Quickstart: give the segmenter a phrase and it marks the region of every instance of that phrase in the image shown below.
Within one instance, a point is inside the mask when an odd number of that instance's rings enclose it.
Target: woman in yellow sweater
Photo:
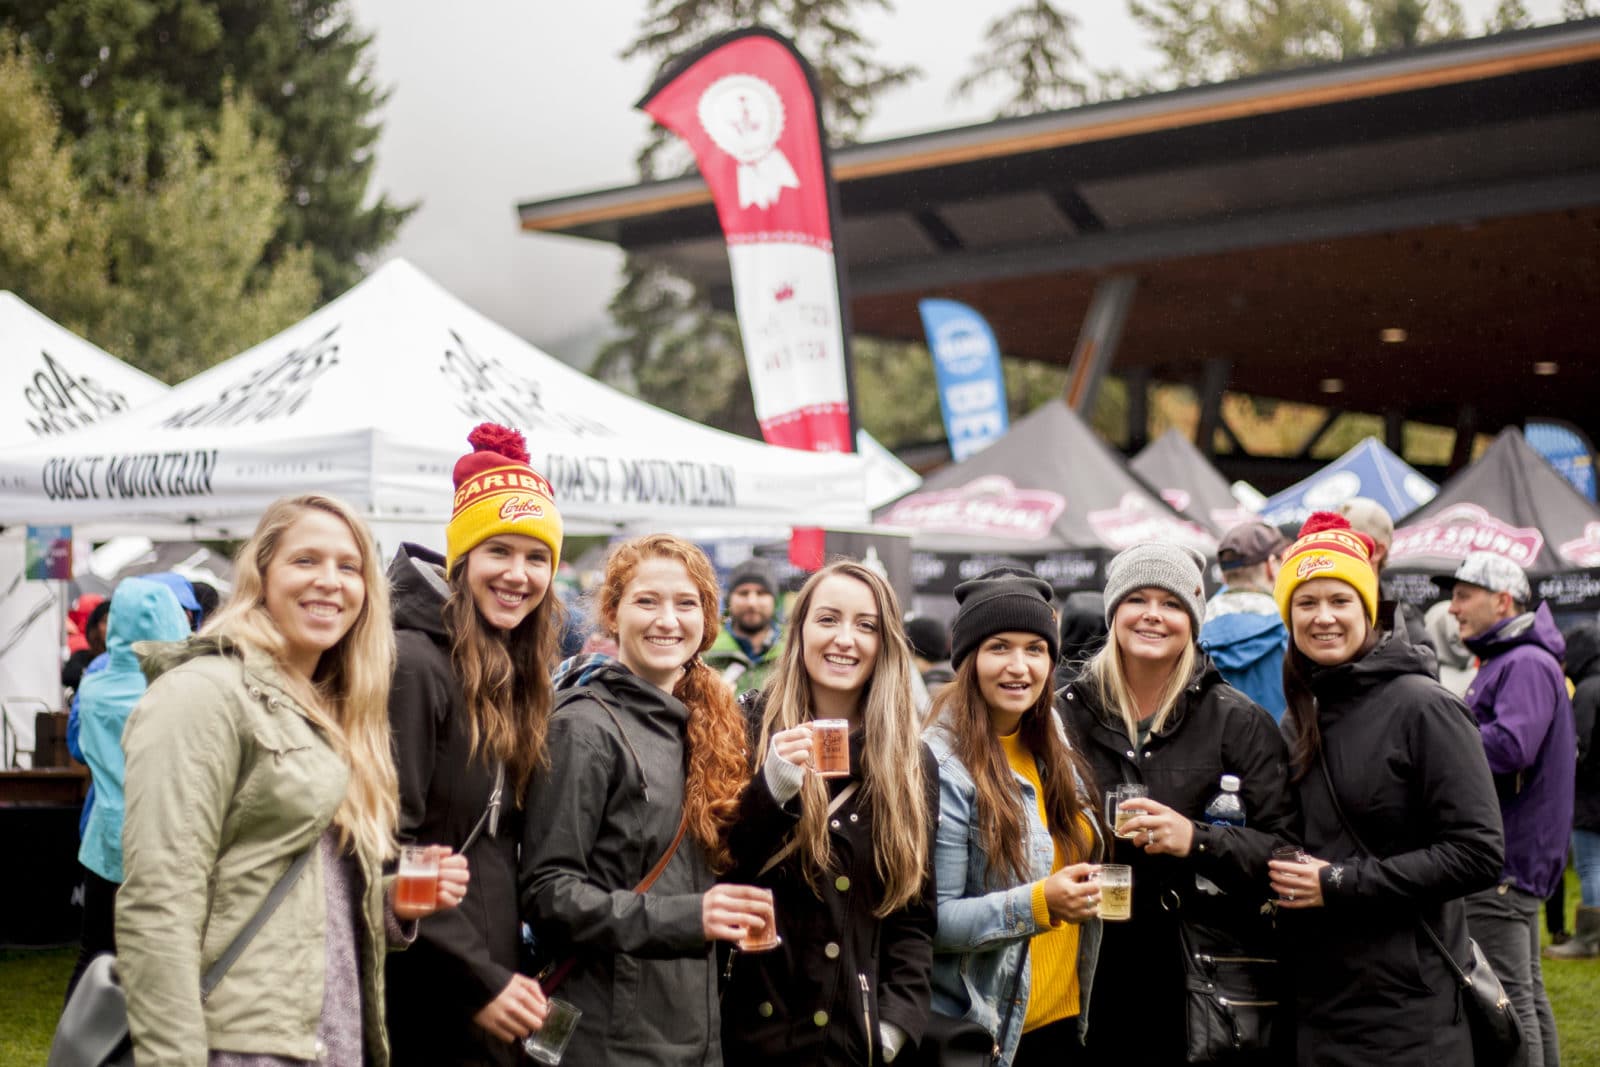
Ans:
[[[1100,937],[1094,860],[1100,851],[1092,787],[1054,712],[1051,688],[1059,641],[1049,584],[1019,569],[997,568],[956,588],[959,608],[952,627],[952,663],[957,675],[931,706],[925,739],[939,763],[940,811],[935,858],[938,920],[931,1005],[936,1014],[985,1029],[998,1047],[1001,1067],[1069,1063],[1079,1047]]]

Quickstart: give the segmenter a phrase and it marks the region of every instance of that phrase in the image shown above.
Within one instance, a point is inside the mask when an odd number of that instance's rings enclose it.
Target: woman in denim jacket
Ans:
[[[925,738],[939,763],[940,810],[935,859],[938,928],[935,936],[932,1007],[937,1014],[979,1023],[998,1042],[1002,1067],[1069,1062],[1081,1042],[1101,931],[1093,860],[1100,850],[1094,800],[1054,710],[1050,685],[1059,645],[1048,584],[1022,571],[1000,567],[958,587],[952,661],[957,677],[934,701]]]

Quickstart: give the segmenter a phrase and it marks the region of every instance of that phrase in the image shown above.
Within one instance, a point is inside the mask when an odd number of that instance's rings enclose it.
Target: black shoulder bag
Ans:
[[[1517,1060],[1523,1041],[1519,1018],[1503,986],[1476,941],[1469,937],[1470,967],[1464,970],[1420,914],[1417,923],[1430,942],[1435,946],[1458,984],[1470,1030],[1475,1064],[1479,1067],[1501,1067]],[[1336,817],[1357,847],[1368,856],[1376,856],[1364,843],[1344,813],[1325,761],[1319,751],[1318,762]]]
[[[1012,1015],[1010,1008],[1020,988],[1021,975],[1027,966],[1031,937],[1023,943],[1023,950],[1007,996],[999,1002],[1005,1013],[997,1036],[991,1036],[984,1027],[968,1019],[959,1019],[930,1010],[922,1039],[907,1061],[910,1067],[991,1067],[998,1062],[1008,1034]]]

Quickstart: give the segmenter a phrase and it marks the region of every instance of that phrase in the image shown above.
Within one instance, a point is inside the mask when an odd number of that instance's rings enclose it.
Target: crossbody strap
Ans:
[[[781,848],[770,857],[757,873],[757,879],[767,873],[786,859],[799,847],[798,837],[791,837]],[[839,792],[831,801],[827,809],[827,815],[831,817],[854,795],[859,786],[859,782],[853,780]]]
[[[1336,817],[1361,852],[1370,857],[1377,857],[1365,844],[1346,816],[1339,799],[1323,755],[1320,749],[1317,756],[1318,765],[1327,788]],[[1471,986],[1471,979],[1425,920],[1419,915],[1416,921],[1428,939],[1436,948],[1461,986]]]
[[[494,836],[497,831],[505,777],[505,764],[497,761],[494,784],[485,808],[464,842],[456,851],[465,854],[486,829],[490,836]]]
[[[1011,987],[1006,1000],[1002,1002],[1008,1007],[995,1042],[995,1053],[997,1060],[1004,1048],[1012,1017],[1011,1005],[1013,1005],[1019,992],[1022,973],[1027,968],[1032,936],[1024,940],[1022,952],[1018,967],[1013,976]]]
[[[306,867],[318,843],[314,842],[294,859],[290,866],[274,885],[256,912],[219,957],[206,971],[201,981],[202,1002],[208,997],[285,898]]]

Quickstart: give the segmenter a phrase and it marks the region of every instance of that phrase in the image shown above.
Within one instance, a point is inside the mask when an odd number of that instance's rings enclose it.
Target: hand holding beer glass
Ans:
[[[1117,864],[1106,864],[1099,867],[1098,880],[1100,899],[1098,909],[1099,917],[1104,921],[1131,921],[1132,889],[1132,866]]]
[[[1122,807],[1122,802],[1148,796],[1147,786],[1135,783],[1124,783],[1111,788],[1105,793],[1106,823],[1117,837],[1126,839],[1133,835],[1124,832],[1125,823],[1138,812]]]
[[[1296,846],[1280,845],[1273,850],[1268,866],[1270,886],[1278,894],[1278,908],[1297,910],[1319,907],[1324,904],[1321,885],[1321,868],[1329,866],[1328,862],[1308,855]]]
[[[1054,922],[1081,923],[1097,916],[1100,889],[1097,878],[1100,867],[1089,863],[1079,863],[1062,867],[1044,880],[1044,896],[1050,918]]]
[[[465,896],[469,880],[469,872],[466,858],[441,845],[409,845],[401,847],[397,875],[393,887],[393,908],[396,919],[413,920],[457,906]]]

